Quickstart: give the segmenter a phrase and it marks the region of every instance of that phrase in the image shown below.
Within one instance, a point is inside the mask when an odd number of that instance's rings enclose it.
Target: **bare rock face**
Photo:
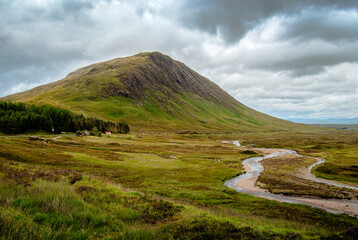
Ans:
[[[102,97],[124,96],[139,102],[146,97],[147,93],[153,93],[159,95],[163,95],[174,99],[178,99],[178,95],[191,94],[196,97],[211,102],[219,102],[228,107],[239,103],[214,83],[191,69],[181,62],[174,60],[168,56],[158,52],[140,53],[131,57],[114,59],[106,62],[91,65],[77,70],[69,74],[68,77],[73,78],[79,77],[84,78],[89,78],[106,73],[111,75],[118,81],[101,82],[101,89]]]

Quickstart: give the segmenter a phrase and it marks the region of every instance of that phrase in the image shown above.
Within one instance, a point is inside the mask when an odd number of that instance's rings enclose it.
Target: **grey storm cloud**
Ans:
[[[55,80],[59,76],[60,68],[64,69],[70,60],[81,58],[83,50],[73,42],[74,37],[63,34],[66,28],[65,23],[70,24],[74,22],[71,18],[82,9],[90,7],[89,2],[83,1],[77,4],[75,0],[69,5],[70,1],[59,1],[54,4],[31,4],[31,1],[9,1],[0,6],[1,19],[0,26],[2,32],[0,38],[0,47],[1,51],[0,56],[0,76],[2,88],[2,95],[5,93],[11,93],[12,89],[18,90],[18,86],[33,86],[42,83]],[[72,28],[68,27],[69,31]]]
[[[267,53],[272,52],[268,49],[262,54],[260,59],[248,61],[247,66],[252,68],[265,69],[273,71],[286,71],[293,76],[297,76],[312,75],[324,72],[326,67],[336,65],[345,62],[358,62],[358,56],[356,53],[358,50],[358,44],[357,42],[341,44],[329,43],[321,41],[306,41],[300,43],[294,42],[282,43],[281,47],[274,51],[279,51],[277,55],[273,53],[269,55]]]
[[[357,26],[358,22],[358,15],[351,10],[340,11],[335,13],[329,12],[327,13],[324,9],[319,11],[310,11],[305,14],[301,14],[295,18],[287,19],[286,26],[286,30],[282,36],[281,35],[282,39],[288,39],[286,38],[295,39],[298,41],[303,41],[309,39],[320,39],[331,42],[348,41],[356,40],[358,37],[358,30]]]
[[[344,10],[358,7],[357,1],[353,0],[340,1],[330,0],[299,0],[295,1],[289,0],[260,0],[256,1],[248,0],[198,0],[194,1],[187,1],[183,8],[184,14],[180,16],[180,20],[186,25],[202,30],[206,31],[212,34],[221,34],[225,40],[231,43],[240,40],[248,31],[268,18],[275,15],[294,15],[298,14],[302,11],[309,9],[327,10]],[[315,19],[308,20],[305,25],[304,21],[301,26],[297,25],[296,28],[305,27],[309,27]]]
[[[358,86],[358,14],[358,2],[354,0],[337,1],[329,0],[268,0],[199,0],[191,1],[157,0],[153,1],[137,0],[27,0],[0,1],[0,97],[60,79],[79,67],[96,62],[118,57],[131,55],[143,51],[161,51],[185,63],[203,75],[214,81],[240,101],[258,110],[284,118],[296,117],[307,118],[327,118],[331,116],[346,118],[358,117]]]

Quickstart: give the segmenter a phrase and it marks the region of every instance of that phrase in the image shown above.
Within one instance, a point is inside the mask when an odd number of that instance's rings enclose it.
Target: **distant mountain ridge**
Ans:
[[[112,121],[125,121],[139,131],[196,131],[215,132],[288,130],[302,127],[302,125],[279,119],[270,116],[256,111],[240,103],[214,83],[191,69],[184,64],[158,52],[140,53],[130,57],[120,58],[94,64],[81,68],[69,74],[62,80],[34,88],[30,90],[5,97],[1,100],[20,101],[37,104],[50,104],[88,115]]]
[[[299,123],[310,124],[358,124],[358,118],[338,118],[320,119],[311,119],[293,118],[287,118],[287,120]]]

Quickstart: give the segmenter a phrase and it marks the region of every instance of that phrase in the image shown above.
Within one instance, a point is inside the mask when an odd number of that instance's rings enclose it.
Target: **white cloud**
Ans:
[[[226,7],[237,5],[218,6],[214,0],[203,10],[201,1],[189,7],[184,2],[170,1],[85,1],[13,1],[6,3],[0,3],[0,64],[0,95],[6,95],[18,91],[22,91],[41,84],[60,79],[76,68],[99,61],[135,54],[142,51],[161,51],[183,62],[203,75],[216,82],[232,95],[245,104],[258,110],[280,117],[320,118],[337,117],[345,118],[358,117],[358,58],[358,33],[356,27],[358,23],[358,13],[356,8],[352,8],[354,1],[347,1],[348,5],[326,6],[324,1],[319,1],[309,9],[310,1],[295,2],[295,11],[281,6],[281,0],[274,0],[274,7],[257,4],[240,5],[240,12],[250,11],[259,13],[260,17],[259,21],[250,21],[250,14],[244,14],[247,18],[236,18],[225,13]],[[238,32],[230,34],[236,27]]]

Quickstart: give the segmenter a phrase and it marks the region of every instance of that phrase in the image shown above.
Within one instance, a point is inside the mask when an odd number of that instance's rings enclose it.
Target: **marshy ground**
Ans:
[[[53,135],[38,136],[45,139],[52,137],[45,142],[28,140],[28,136],[16,137],[0,136],[0,231],[3,239],[31,238],[36,239],[70,238],[75,239],[169,239],[228,239],[232,238],[263,239],[317,239],[321,238],[336,239],[355,239],[358,233],[358,219],[345,214],[337,215],[304,205],[281,203],[238,193],[224,186],[223,182],[243,172],[241,161],[257,154],[253,152],[243,151],[232,145],[221,143],[220,140],[242,140],[244,145],[253,144],[260,147],[294,149],[303,155],[326,158],[328,162],[315,168],[313,172],[318,176],[354,185],[358,184],[357,168],[358,162],[358,132],[339,131],[325,134],[274,133],[264,134],[146,134],[116,135],[100,137],[78,137],[66,135],[53,139]],[[298,181],[292,173],[312,163],[312,158],[294,158],[290,159],[273,158],[263,162],[266,171],[262,175],[260,181],[273,192],[297,195],[308,195],[330,198],[356,198],[353,192]]]

